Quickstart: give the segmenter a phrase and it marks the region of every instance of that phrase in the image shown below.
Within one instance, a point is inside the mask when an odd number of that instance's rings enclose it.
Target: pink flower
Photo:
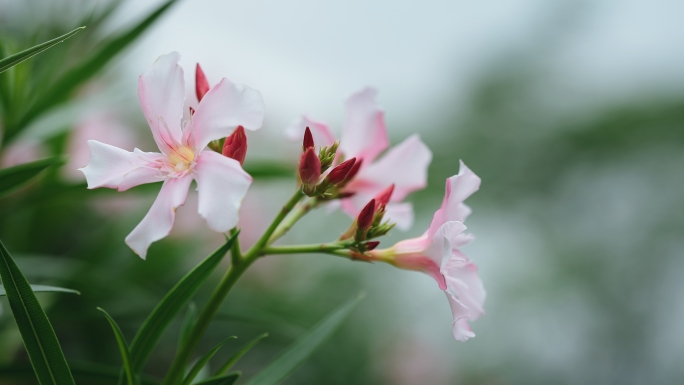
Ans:
[[[178,64],[179,54],[174,52],[159,57],[150,70],[139,77],[138,92],[142,110],[151,129],[155,141],[162,153],[144,152],[136,148],[131,152],[92,140],[88,142],[91,154],[90,163],[82,169],[86,177],[89,189],[101,187],[115,188],[122,191],[141,184],[163,181],[160,193],[147,214],[140,223],[126,238],[126,243],[144,259],[150,244],[168,235],[173,226],[176,208],[184,204],[192,181],[196,180],[198,193],[198,211],[213,231],[226,232],[237,224],[239,207],[252,179],[241,167],[239,162],[206,148],[209,142],[228,136],[240,125],[249,130],[260,129],[264,115],[264,105],[261,95],[258,91],[231,82],[225,78],[206,93],[188,121],[182,121],[185,98],[184,72]]]
[[[435,213],[427,231],[421,237],[400,241],[389,249],[368,251],[371,260],[387,262],[404,269],[422,271],[435,279],[441,289],[445,291],[450,304],[454,320],[452,330],[455,339],[463,341],[475,336],[468,325],[467,320],[475,320],[484,314],[483,305],[486,295],[476,267],[458,248],[474,239],[472,235],[462,233],[466,228],[463,223],[472,210],[462,202],[480,188],[480,179],[461,162],[459,174],[448,179],[446,185],[446,194],[441,206]]]
[[[361,165],[358,172],[344,188],[344,192],[353,193],[351,197],[342,199],[342,209],[352,217],[356,217],[369,200],[391,185],[395,184],[395,190],[391,201],[387,206],[387,217],[397,224],[398,228],[405,230],[411,227],[413,220],[413,209],[410,203],[402,202],[410,193],[425,188],[427,181],[427,169],[433,155],[416,133],[385,153],[383,157],[376,162],[376,158],[390,146],[384,119],[384,113],[377,105],[375,98],[377,91],[372,88],[366,88],[349,97],[346,102],[346,119],[342,131],[339,150],[344,159],[356,158],[356,163]],[[335,141],[335,137],[326,124],[312,119],[306,116],[302,116],[288,127],[286,134],[292,140],[299,141],[308,125],[310,129],[315,143],[323,146],[330,145]]]

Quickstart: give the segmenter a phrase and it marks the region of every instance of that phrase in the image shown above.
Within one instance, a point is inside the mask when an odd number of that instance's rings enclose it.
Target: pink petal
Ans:
[[[122,191],[141,184],[151,183],[161,181],[160,168],[164,155],[157,153],[147,153],[136,149],[131,152],[93,140],[89,140],[88,145],[90,149],[90,161],[86,167],[80,169],[85,175],[89,189],[101,187],[115,188]]]
[[[236,85],[224,77],[220,83],[209,90],[199,104],[192,118],[192,127],[187,127],[184,142],[200,151],[211,141],[229,136],[238,126],[242,126],[247,130],[256,130],[261,127],[265,113],[265,106],[260,92],[242,85]]]
[[[243,199],[252,181],[251,177],[242,169],[237,161],[212,151],[203,151],[199,155],[195,169],[196,173],[195,178],[199,195],[198,213],[206,219],[209,227],[213,230],[219,232],[226,232],[237,225],[239,217],[239,209]]]
[[[448,260],[441,270],[445,277],[447,283],[448,291],[458,298],[461,303],[468,309],[468,319],[475,320],[481,317],[484,313],[483,305],[486,298],[486,292],[477,271],[477,267],[462,254],[458,250],[453,250],[453,257]]]
[[[147,251],[151,243],[163,238],[169,234],[173,226],[176,209],[185,203],[189,187],[192,181],[192,176],[189,172],[187,175],[177,178],[170,178],[165,181],[155,201],[147,214],[134,230],[124,239],[131,249],[138,254],[141,258],[145,259]]]
[[[325,123],[313,120],[307,116],[303,115],[288,126],[285,133],[288,140],[295,142],[301,142],[306,128],[309,127],[313,137],[315,145],[320,146],[327,146],[332,144],[335,142],[335,138],[329,128]]]
[[[366,88],[349,97],[346,102],[346,120],[343,129],[340,144],[340,151],[343,152],[346,159],[353,157],[364,160],[365,165],[369,164],[383,151],[389,146],[389,143],[384,118],[384,113],[377,105],[375,98],[377,91],[372,88]]]
[[[151,129],[155,140],[159,148],[163,153],[167,154],[180,143],[182,136],[181,123],[185,98],[185,86],[182,68],[178,64],[180,56],[177,52],[172,52],[157,59],[150,70],[139,77],[138,84],[138,94],[142,110]]]
[[[388,221],[392,223],[396,223],[396,227],[402,231],[406,231],[410,229],[413,223],[414,219],[413,204],[406,202],[400,203],[390,203],[386,205],[386,212],[384,220]]]
[[[385,187],[395,183],[395,188],[391,201],[401,201],[410,193],[424,188],[427,184],[427,171],[432,158],[432,153],[420,139],[419,135],[413,134],[398,145],[392,148],[379,160],[362,169],[355,179]]]
[[[447,179],[445,197],[441,206],[435,213],[432,220],[429,231],[432,234],[443,224],[449,221],[456,221],[463,222],[470,213],[471,209],[462,202],[479,189],[481,181],[479,177],[475,174],[461,161],[460,164],[460,169],[458,174]]]
[[[475,335],[470,328],[467,322],[468,310],[459,300],[447,292],[446,294],[449,302],[454,320],[452,324],[452,334],[454,338],[459,341],[465,341],[471,338],[475,337]]]

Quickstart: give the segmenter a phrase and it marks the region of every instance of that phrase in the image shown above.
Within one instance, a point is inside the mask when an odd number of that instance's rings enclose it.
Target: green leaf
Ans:
[[[79,363],[75,362],[70,365],[70,367],[74,377],[78,383],[105,385],[109,384],[113,385],[117,384],[120,372],[119,368],[101,364],[89,363],[85,362]],[[0,383],[5,380],[10,379],[23,380],[17,384],[35,383],[35,375],[32,367],[23,365],[17,366],[8,366],[0,367]],[[141,385],[159,385],[160,380],[147,376],[141,378]]]
[[[199,360],[193,366],[186,376],[182,382],[182,385],[190,385],[197,375],[202,369],[226,342],[237,337],[233,336],[224,340],[217,345],[213,348]]]
[[[51,166],[64,164],[65,160],[63,157],[52,157],[18,165],[0,170],[0,195],[10,192],[24,184],[44,170]]]
[[[223,245],[186,275],[166,294],[143,324],[130,345],[132,363],[134,372],[139,373],[142,369],[152,350],[165,330],[171,322],[186,305],[202,284],[206,280],[229,250],[239,234],[235,234]]]
[[[196,321],[197,317],[197,308],[194,302],[190,302],[183,324],[181,328],[179,339],[179,347],[184,345],[185,341],[190,333]]]
[[[30,285],[33,292],[57,292],[70,293],[79,295],[82,294],[78,291],[71,289],[50,286],[38,285]],[[0,287],[0,296],[5,296],[6,292],[4,288]]]
[[[2,242],[0,240],[0,275],[13,314],[36,375],[41,385],[51,384],[56,385],[74,385],[74,380],[53,329],[28,282],[19,269]]]
[[[29,109],[24,113],[19,121],[11,128],[6,136],[6,141],[10,138],[20,129],[26,126],[45,111],[68,100],[69,95],[79,86],[94,76],[101,70],[118,54],[131,44],[178,0],[168,0],[136,25],[123,33],[99,44],[96,52],[76,66],[70,69],[45,91],[41,95]]]
[[[103,309],[98,307],[97,309],[102,312],[107,319],[111,326],[116,338],[120,351],[122,358],[124,370],[126,374],[126,378],[129,385],[136,385],[135,376],[133,370],[132,371],[131,359],[128,345],[118,325],[112,317]]]
[[[241,375],[239,371],[225,375],[212,377],[202,381],[192,385],[232,385],[238,380]]]
[[[0,73],[1,73],[14,66],[62,42],[85,28],[85,25],[63,35],[15,54],[0,60]]]
[[[293,370],[301,364],[340,326],[342,322],[364,296],[365,295],[361,294],[355,298],[349,301],[328,316],[309,332],[294,343],[284,352],[273,361],[264,369],[248,381],[246,385],[274,385],[279,383],[285,379]]]
[[[218,370],[216,374],[220,375],[228,372],[235,363],[250,350],[262,339],[268,336],[268,333],[263,333],[252,340],[246,344],[237,352]]]

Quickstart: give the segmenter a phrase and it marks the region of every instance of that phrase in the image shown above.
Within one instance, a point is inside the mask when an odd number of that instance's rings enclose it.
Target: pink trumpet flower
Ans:
[[[473,237],[462,232],[466,229],[463,223],[472,210],[462,202],[480,188],[480,179],[461,162],[459,174],[447,179],[445,197],[441,206],[435,213],[427,231],[421,237],[400,241],[389,249],[368,251],[371,260],[386,262],[403,269],[421,271],[433,277],[437,282],[440,289],[445,291],[454,318],[452,332],[455,339],[463,341],[475,336],[468,324],[467,320],[475,320],[484,314],[483,305],[486,294],[477,272],[477,267],[457,248],[472,241]]]
[[[138,92],[141,107],[160,152],[144,152],[136,148],[131,152],[93,140],[88,141],[91,155],[89,164],[80,170],[85,174],[89,189],[101,187],[113,188],[122,191],[141,184],[163,181],[160,193],[147,214],[138,225],[126,238],[126,242],[140,257],[145,258],[150,244],[168,235],[173,226],[176,208],[184,204],[192,181],[196,180],[198,193],[198,211],[213,231],[226,232],[237,224],[239,207],[253,179],[241,168],[240,162],[206,148],[209,142],[229,136],[239,125],[250,131],[261,128],[265,110],[260,92],[244,86],[235,84],[225,78],[206,92],[189,120],[182,122],[185,99],[184,72],[178,64],[180,54],[173,52],[158,58],[149,71],[139,77]]]
[[[342,131],[338,153],[342,154],[341,160],[355,157],[358,168],[349,173],[353,176],[343,188],[349,197],[341,200],[343,210],[351,217],[356,217],[367,202],[392,184],[396,187],[390,203],[387,204],[387,217],[403,230],[409,229],[413,222],[413,209],[411,204],[403,201],[410,193],[424,188],[427,183],[427,170],[432,158],[431,152],[416,133],[385,153],[377,162],[377,157],[390,147],[384,117],[384,112],[378,107],[375,99],[377,92],[374,88],[366,88],[348,97],[346,104],[346,119]],[[335,141],[335,137],[326,124],[312,119],[307,116],[302,116],[288,127],[286,134],[293,141],[299,140],[308,126],[316,143],[322,146],[330,145]]]

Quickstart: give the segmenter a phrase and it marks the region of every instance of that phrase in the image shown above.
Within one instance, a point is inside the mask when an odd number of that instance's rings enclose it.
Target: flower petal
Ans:
[[[419,135],[413,134],[398,145],[392,148],[379,160],[362,169],[355,179],[359,181],[365,181],[369,184],[375,184],[384,187],[394,184],[395,188],[391,200],[397,202],[402,201],[410,193],[424,188],[427,184],[427,170],[432,158],[432,153],[420,139]]]
[[[163,238],[169,234],[173,226],[176,209],[185,203],[189,187],[192,181],[192,175],[188,173],[184,176],[177,178],[170,178],[165,181],[155,201],[147,214],[134,230],[127,236],[125,240],[128,246],[142,258],[145,259],[147,251],[151,243]]]
[[[305,115],[304,115],[294,121],[287,127],[285,132],[287,139],[296,142],[301,142],[306,128],[309,127],[313,137],[315,145],[322,146],[329,146],[335,142],[335,138],[327,125],[322,122],[316,121]]]
[[[454,338],[459,341],[465,341],[471,338],[475,337],[475,335],[470,328],[467,322],[468,310],[461,302],[452,295],[447,292],[446,294],[449,302],[454,320],[452,324],[452,334]]]
[[[93,140],[89,140],[88,144],[90,151],[90,161],[86,167],[80,169],[85,175],[89,189],[101,187],[115,188],[119,191],[123,191],[137,185],[161,181],[160,168],[164,158],[164,154],[143,152],[137,149],[131,152]]]
[[[242,85],[236,85],[224,77],[220,83],[210,89],[199,104],[192,118],[192,126],[187,128],[184,142],[200,151],[211,141],[229,136],[239,125],[248,130],[256,130],[261,127],[265,113],[265,106],[260,92]]]
[[[448,290],[452,295],[456,296],[459,300],[469,311],[468,316],[469,320],[475,320],[481,317],[484,313],[483,305],[486,298],[486,292],[477,271],[477,267],[461,253],[457,250],[453,250],[453,257],[449,259],[441,270],[446,279]]]
[[[456,221],[463,222],[471,212],[470,208],[462,202],[479,189],[481,181],[479,177],[475,174],[461,161],[460,164],[460,169],[458,174],[447,179],[445,197],[441,206],[435,213],[428,232],[432,235],[443,224],[449,221]]]
[[[203,151],[199,155],[195,169],[196,173],[195,177],[199,194],[198,213],[206,219],[209,227],[213,230],[219,232],[226,232],[237,225],[239,217],[239,209],[243,199],[252,181],[251,177],[242,169],[237,161],[212,151]]]
[[[139,77],[138,84],[138,94],[142,110],[153,134],[155,140],[159,148],[163,153],[167,154],[180,143],[182,135],[181,123],[185,98],[185,86],[182,68],[178,64],[180,56],[176,51],[158,57],[150,70]]]
[[[365,165],[369,164],[383,151],[389,146],[388,138],[384,118],[384,113],[377,105],[375,98],[377,91],[372,88],[366,88],[348,97],[346,104],[346,118],[342,133],[340,145],[340,149],[344,154],[346,159],[353,157],[364,160]]]

